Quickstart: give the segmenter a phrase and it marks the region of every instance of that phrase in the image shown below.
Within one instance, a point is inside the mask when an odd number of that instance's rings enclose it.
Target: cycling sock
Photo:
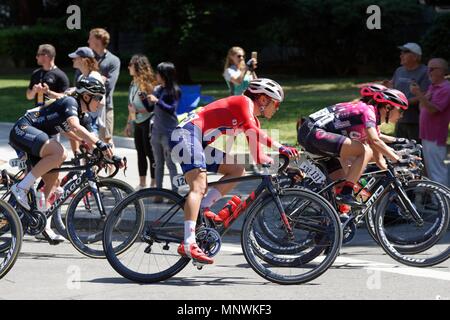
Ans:
[[[208,208],[209,208],[216,202],[220,199],[222,198],[222,194],[215,188],[211,188],[208,192],[206,196],[202,199],[200,207],[201,209]]]
[[[351,181],[346,181],[340,193],[342,195],[348,195],[352,194],[353,191],[354,183],[350,182]]]
[[[29,172],[25,177],[18,185],[18,187],[24,190],[29,190],[31,187],[35,182],[37,178],[33,176],[31,172]]]
[[[187,244],[191,244],[196,242],[195,233],[195,231],[196,221],[186,220],[184,223],[184,243]]]

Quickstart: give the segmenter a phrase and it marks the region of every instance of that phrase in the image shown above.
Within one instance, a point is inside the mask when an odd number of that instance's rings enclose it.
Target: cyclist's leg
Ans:
[[[368,163],[372,158],[373,153],[370,147],[365,145],[358,141],[346,138],[342,145],[340,152],[341,159],[347,159],[353,157],[352,165],[349,167],[347,175],[346,180],[354,184],[356,184],[364,171]]]
[[[218,174],[219,173],[224,175],[220,180],[230,179],[233,178],[242,177],[245,173],[245,168],[243,165],[237,164],[223,164],[219,166]],[[215,187],[222,195],[226,195],[229,192],[235,187],[237,183],[229,183],[225,184],[222,184]]]

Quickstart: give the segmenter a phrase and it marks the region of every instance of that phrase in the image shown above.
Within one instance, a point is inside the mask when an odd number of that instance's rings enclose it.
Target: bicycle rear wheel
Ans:
[[[104,251],[111,266],[124,277],[130,280],[141,283],[149,283],[158,282],[169,278],[177,274],[189,263],[190,259],[181,257],[177,252],[178,245],[183,241],[184,233],[184,198],[170,190],[150,188],[136,192],[124,199],[117,205],[108,218],[104,230]],[[130,238],[130,234],[137,235],[126,249],[121,252],[114,251],[114,247],[121,243],[126,239]],[[141,216],[137,211],[137,207],[143,207]]]
[[[384,203],[384,208],[380,207],[375,216],[375,231],[380,244],[389,256],[402,263],[410,266],[423,267],[435,265],[447,260],[450,256],[450,234],[447,230],[449,223],[449,203],[450,195],[447,190],[443,188],[437,183],[430,181],[411,181],[404,193],[424,221],[423,225],[418,225],[402,202],[401,197],[397,194],[390,196],[390,200]],[[386,207],[394,205],[396,210],[386,210]]]
[[[332,264],[338,255],[342,242],[342,229],[337,213],[324,198],[306,190],[292,189],[283,189],[279,196],[285,210],[293,203],[298,203],[298,200],[306,201],[310,204],[305,207],[300,206],[297,211],[293,211],[287,217],[295,237],[284,243],[275,243],[265,236],[258,219],[261,214],[270,224],[279,224],[280,214],[274,202],[271,198],[263,200],[260,206],[257,206],[250,211],[245,220],[241,237],[244,256],[254,271],[267,280],[281,284],[299,284],[313,280],[325,272]],[[296,246],[303,249],[290,254],[278,254],[283,246]],[[255,237],[258,232],[265,241],[266,245],[262,247]],[[278,239],[282,239],[284,231],[276,225],[271,230],[278,230]],[[277,250],[272,250],[271,245],[276,245]]]
[[[0,200],[0,279],[8,273],[14,265],[20,252],[23,238],[23,231],[20,219],[17,213],[7,202]]]
[[[87,186],[78,192],[70,204],[66,216],[66,227],[69,239],[73,245],[80,253],[93,258],[105,258],[102,241],[103,239],[103,231],[107,216],[119,202],[135,190],[130,185],[120,180],[114,179],[102,179],[97,182],[98,193],[100,197],[106,216],[102,216],[93,192],[91,186]],[[126,243],[121,246],[126,248]]]

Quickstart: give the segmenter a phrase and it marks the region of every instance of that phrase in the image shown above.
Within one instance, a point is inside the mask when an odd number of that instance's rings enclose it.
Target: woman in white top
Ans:
[[[228,86],[230,91],[230,95],[240,95],[246,90],[248,86],[250,81],[257,78],[256,74],[254,70],[257,66],[257,60],[252,58],[245,64],[245,53],[243,49],[239,47],[232,47],[228,52],[225,63],[223,75]]]

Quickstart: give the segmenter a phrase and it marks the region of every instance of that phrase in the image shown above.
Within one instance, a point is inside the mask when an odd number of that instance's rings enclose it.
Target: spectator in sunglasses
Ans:
[[[223,75],[230,91],[230,96],[236,95],[240,95],[248,88],[250,81],[257,78],[255,71],[254,71],[257,67],[257,59],[251,59],[245,62],[245,53],[243,49],[239,47],[232,47],[228,52],[225,63]]]

